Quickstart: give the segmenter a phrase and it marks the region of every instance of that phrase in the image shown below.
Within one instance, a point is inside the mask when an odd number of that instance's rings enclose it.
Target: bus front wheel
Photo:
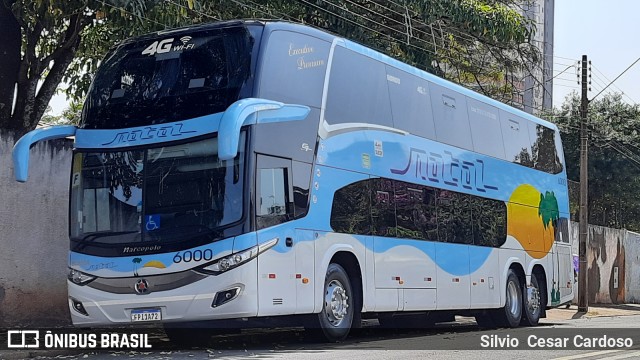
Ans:
[[[332,342],[344,340],[349,333],[352,325],[354,314],[354,295],[349,278],[343,267],[332,262],[328,267],[325,279],[323,295],[323,306],[322,310],[318,315],[319,326],[323,335],[327,340]]]

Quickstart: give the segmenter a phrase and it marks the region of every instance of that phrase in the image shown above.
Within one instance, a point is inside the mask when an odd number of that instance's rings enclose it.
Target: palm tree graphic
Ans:
[[[141,258],[137,257],[131,260],[134,265],[134,276],[139,276],[137,270],[137,265],[135,264],[140,264],[142,260]]]
[[[556,198],[554,192],[545,191],[547,192],[544,195],[540,193],[540,201],[538,210],[538,214],[541,218],[545,229],[550,225],[555,228],[560,216],[559,211],[558,203]]]

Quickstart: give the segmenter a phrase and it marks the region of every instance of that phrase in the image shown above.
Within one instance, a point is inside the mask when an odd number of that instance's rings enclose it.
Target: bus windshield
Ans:
[[[87,129],[112,129],[164,123],[189,119],[223,111],[241,97],[241,91],[249,82],[251,75],[251,56],[254,40],[248,28],[241,26],[195,31],[184,31],[125,43],[108,54],[97,73],[89,91],[83,111],[80,127]]]
[[[243,214],[244,132],[241,136],[239,153],[235,159],[222,162],[217,156],[217,137],[189,143],[139,150],[100,152],[78,152],[74,155],[71,191],[70,218],[70,235],[72,242],[81,245],[77,251],[88,248],[130,245],[139,246],[142,242],[144,246],[183,242],[207,242],[220,238],[220,229],[241,220]]]

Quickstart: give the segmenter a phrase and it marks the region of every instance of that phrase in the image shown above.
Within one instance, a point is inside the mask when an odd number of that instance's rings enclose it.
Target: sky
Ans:
[[[580,86],[577,82],[577,67],[572,67],[561,75],[560,72],[586,55],[591,62],[592,76],[591,91],[587,94],[590,101],[595,96],[630,65],[640,57],[640,23],[637,18],[640,13],[640,0],[555,0],[554,57],[554,69],[553,106],[560,107],[566,95],[573,91],[580,92]],[[623,101],[632,104],[640,103],[640,60],[602,94],[598,98],[609,92],[624,92]]]
[[[591,99],[630,65],[640,57],[640,21],[638,20],[640,12],[640,0],[555,0],[554,61],[553,107],[560,107],[565,97],[572,91],[579,92],[580,86],[576,81],[577,67],[573,66],[585,54],[591,62],[592,81],[589,99]],[[623,100],[631,104],[640,103],[640,61],[604,92],[624,92]],[[58,94],[51,101],[52,112],[58,116],[68,105],[65,95]]]

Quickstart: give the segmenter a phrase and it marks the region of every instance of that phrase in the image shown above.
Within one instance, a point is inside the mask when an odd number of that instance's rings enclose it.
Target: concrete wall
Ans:
[[[625,303],[640,303],[640,234],[628,231],[624,243],[625,255]]]
[[[13,136],[0,133],[0,247],[0,327],[20,325],[25,326],[70,323],[67,302],[66,277],[68,253],[68,196],[71,156],[71,142],[62,140],[36,145],[31,151],[28,183],[21,184],[14,180],[11,152],[13,145]]]
[[[640,259],[640,235],[621,229],[614,229],[590,225],[589,229],[588,250],[588,273],[589,303],[614,304],[639,302],[640,298]],[[571,222],[571,236],[573,253],[578,254],[579,223]],[[635,297],[629,297],[628,294],[635,294]],[[577,294],[573,301],[577,301]],[[635,260],[630,259],[635,255]]]

